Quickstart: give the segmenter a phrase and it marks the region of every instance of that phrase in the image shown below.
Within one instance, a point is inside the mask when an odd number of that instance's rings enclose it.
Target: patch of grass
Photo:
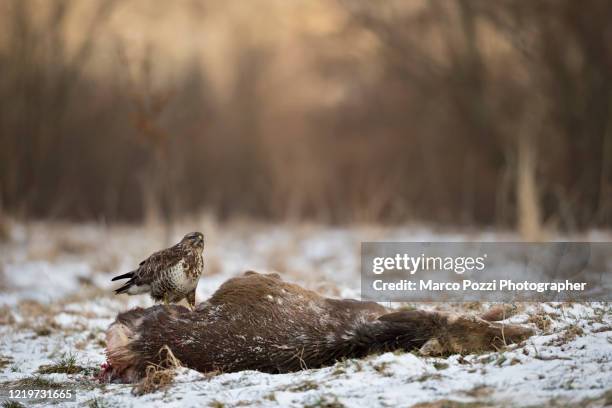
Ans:
[[[389,369],[390,363],[385,361],[385,362],[378,363],[373,365],[373,369],[377,371],[380,374],[384,376],[392,376],[392,372],[389,371]]]
[[[345,358],[341,358],[343,359],[338,360],[334,366],[333,365],[334,370],[331,374],[331,376],[338,376],[343,375],[347,373],[347,369],[349,365],[349,360]]]
[[[215,377],[220,375],[224,373],[223,372],[219,370],[213,370],[215,371],[211,371],[203,373],[202,374],[205,380],[210,380]]]
[[[550,330],[552,323],[552,319],[548,314],[544,313],[534,314],[529,316],[527,321],[534,324],[538,329],[544,332],[548,332]]]
[[[52,332],[50,328],[48,327],[42,326],[34,329],[35,334],[40,337],[45,336],[49,336]]]
[[[11,357],[5,356],[0,356],[0,370],[5,368],[7,366],[12,363],[13,359]]]
[[[510,365],[515,365],[523,363],[519,359],[515,357],[516,358],[514,358],[510,361]]]
[[[9,400],[5,400],[7,401],[2,402],[2,408],[25,408],[25,405],[21,404],[20,402]]]
[[[597,398],[603,400],[604,404],[602,405],[607,406],[612,405],[612,389],[610,389],[606,391],[599,397]]]
[[[356,373],[357,372],[363,371],[363,366],[359,359],[356,359],[352,360],[347,360],[350,361],[355,369]]]
[[[38,375],[24,378],[16,382],[15,385],[20,388],[27,388],[40,389],[44,388],[55,389],[60,389],[64,387],[64,384],[58,383],[51,380],[46,379]]]
[[[415,380],[418,382],[424,382],[430,380],[434,380],[441,379],[442,377],[440,374],[436,373],[431,374],[429,373],[425,373]]]
[[[176,373],[174,369],[164,369],[151,365],[147,367],[145,376],[142,381],[138,383],[133,387],[132,392],[133,394],[138,396],[154,392],[168,388],[173,383]]]
[[[477,301],[475,301],[471,302],[463,303],[463,307],[465,311],[466,310],[478,311],[482,310],[483,305],[482,303]]]
[[[507,360],[507,357],[505,355],[501,354],[498,358],[495,363],[495,365],[500,366]]]
[[[333,376],[340,376],[346,374],[346,368],[343,366],[337,366],[331,374]]]
[[[81,255],[88,252],[95,250],[95,245],[91,243],[73,237],[68,235],[61,235],[55,242],[55,251],[65,254],[74,255]]]
[[[465,391],[465,394],[471,397],[476,398],[481,398],[490,395],[493,391],[493,389],[483,384],[480,384],[471,389],[467,391]]]
[[[480,319],[481,318],[488,321],[500,321],[505,320],[510,317],[514,315],[518,312],[518,307],[513,304],[502,304],[498,305],[495,305],[491,307],[484,313],[480,315]]]
[[[68,374],[76,374],[87,370],[83,367],[76,364],[76,356],[68,354],[70,355],[65,355],[59,360],[50,365],[44,365],[39,368],[38,371],[41,374],[61,373]]]
[[[18,306],[19,312],[22,316],[26,316],[31,319],[38,317],[49,317],[54,315],[55,311],[47,305],[42,304],[42,303],[35,300],[27,299],[19,302]]]
[[[605,326],[595,329],[592,330],[593,333],[599,333],[603,332],[612,331],[612,326]]]
[[[430,402],[420,403],[412,406],[412,408],[483,408],[487,407],[488,408],[492,406],[491,404],[482,402],[463,402],[445,399],[443,400],[434,401]]]
[[[319,389],[319,385],[315,382],[311,380],[307,380],[303,382],[292,387],[288,388],[288,391],[295,392],[303,392],[311,390]]]
[[[160,356],[164,355],[165,357],[160,365],[149,365],[146,369],[144,378],[132,388],[132,393],[138,396],[154,392],[168,388],[173,383],[176,373],[176,369],[182,366],[180,362],[168,347],[164,346],[160,351]]]
[[[108,406],[103,400],[99,399],[97,397],[90,400],[87,402],[87,406],[90,408],[105,408]]]
[[[410,311],[418,309],[414,306],[415,305],[409,304],[407,305],[403,305],[397,308],[396,310],[399,311]]]
[[[444,362],[439,362],[437,361],[433,363],[433,366],[438,370],[443,370],[448,368],[449,366],[449,364]]]
[[[547,346],[561,346],[570,342],[574,340],[576,337],[584,335],[584,332],[582,328],[576,324],[572,324],[566,328],[564,332],[557,337],[557,338],[546,343]]]
[[[576,325],[571,325],[573,326],[568,327],[565,332],[565,337],[566,337],[572,340],[579,336],[585,335],[583,330],[580,326]]]
[[[224,408],[225,406],[225,404],[217,400],[213,400],[209,405],[209,407],[214,408]]]
[[[32,331],[34,335],[30,338],[45,337],[51,335],[55,331],[57,331],[61,327],[54,321],[53,317],[41,315],[35,316],[27,315],[26,319],[17,325],[18,329],[25,331]],[[30,308],[34,309],[37,307],[34,305],[29,305],[23,309],[30,309]],[[37,311],[33,313],[41,313],[43,312]]]
[[[271,392],[271,393],[264,396],[263,399],[269,400],[270,401],[275,402],[277,401],[276,396],[274,392]]]
[[[304,405],[304,408],[343,408],[346,406],[340,402],[336,396],[330,395],[322,395],[316,399],[313,403],[307,404]]]
[[[0,308],[0,325],[11,325],[15,323],[16,321],[9,307],[5,305],[1,307]]]
[[[486,364],[490,363],[495,360],[495,356],[492,354],[488,354],[490,355],[486,355],[478,359],[478,362],[482,364]]]

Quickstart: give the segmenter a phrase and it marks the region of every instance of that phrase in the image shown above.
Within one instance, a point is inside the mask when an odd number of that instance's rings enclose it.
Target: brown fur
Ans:
[[[295,285],[282,281],[277,274],[262,274],[247,272],[242,276],[226,281],[207,302],[200,303],[194,312],[180,306],[156,306],[146,309],[139,308],[120,314],[107,332],[108,345],[107,354],[112,376],[133,382],[141,377],[149,364],[162,364],[159,351],[166,345],[183,365],[204,372],[218,371],[227,372],[251,369],[272,373],[279,373],[329,365],[342,358],[362,357],[370,353],[401,349],[406,350],[419,349],[426,354],[462,353],[499,347],[506,342],[519,341],[531,335],[531,330],[520,326],[503,326],[474,317],[415,310],[411,311],[393,312],[373,302],[329,299]]]

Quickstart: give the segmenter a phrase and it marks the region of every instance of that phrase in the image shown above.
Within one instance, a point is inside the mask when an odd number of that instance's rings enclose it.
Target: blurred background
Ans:
[[[201,0],[151,1],[1,0],[0,11],[0,213],[13,218],[171,225],[182,217],[206,213],[221,221],[243,217],[268,221],[310,221],[327,224],[426,222],[443,225],[517,229],[526,239],[538,239],[548,230],[569,232],[612,225],[612,4],[607,0],[455,1],[267,0],[241,1]]]

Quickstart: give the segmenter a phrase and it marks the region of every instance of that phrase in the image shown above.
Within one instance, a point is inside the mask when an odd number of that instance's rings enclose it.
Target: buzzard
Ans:
[[[203,262],[202,253],[204,245],[204,238],[201,232],[193,232],[184,236],[179,243],[169,248],[156,252],[140,263],[138,268],[130,272],[115,277],[111,280],[129,279],[124,285],[115,290],[116,294],[126,293],[130,295],[149,293],[154,300],[166,303],[173,302],[179,302],[185,297],[191,307],[195,307],[195,291],[203,269]]]

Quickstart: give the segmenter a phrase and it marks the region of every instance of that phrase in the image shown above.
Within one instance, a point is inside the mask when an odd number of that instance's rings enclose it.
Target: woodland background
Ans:
[[[0,15],[0,207],[5,215],[18,218],[85,221],[167,223],[189,214],[208,212],[221,219],[246,217],[267,220],[308,220],[331,224],[428,222],[459,226],[516,227],[525,237],[535,239],[547,229],[569,231],[612,226],[612,3],[606,0],[539,0],[371,1],[363,0],[147,1],[1,0]]]

